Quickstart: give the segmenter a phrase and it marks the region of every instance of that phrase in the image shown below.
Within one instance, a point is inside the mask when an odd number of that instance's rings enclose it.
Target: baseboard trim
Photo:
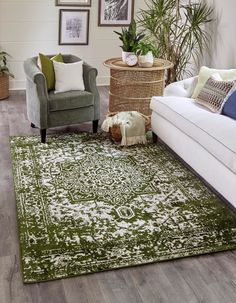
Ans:
[[[26,81],[24,80],[16,80],[12,79],[14,80],[10,80],[9,87],[10,85],[10,91],[19,90],[25,90],[26,86]],[[109,76],[100,76],[102,77],[97,77],[97,86],[105,86],[109,85],[110,80]]]

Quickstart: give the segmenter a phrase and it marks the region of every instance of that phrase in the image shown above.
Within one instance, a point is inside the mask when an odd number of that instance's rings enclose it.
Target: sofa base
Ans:
[[[178,155],[211,186],[225,199],[236,209],[236,175],[226,167],[200,145],[191,138],[177,128],[170,122],[155,112],[152,112],[151,121],[152,131]]]

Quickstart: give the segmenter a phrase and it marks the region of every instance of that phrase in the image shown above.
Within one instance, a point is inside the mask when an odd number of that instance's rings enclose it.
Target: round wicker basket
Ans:
[[[9,97],[9,76],[3,73],[0,73],[0,100],[1,100],[5,99]]]
[[[120,142],[122,139],[121,131],[120,129],[120,125],[118,124],[114,124],[113,126],[109,128],[109,133],[110,135],[116,142]],[[145,127],[146,133],[150,128],[150,123],[151,121],[150,116],[147,116],[141,113],[142,116],[145,120]],[[109,113],[108,112],[107,117],[111,117],[117,114],[119,112],[115,112],[113,113]]]

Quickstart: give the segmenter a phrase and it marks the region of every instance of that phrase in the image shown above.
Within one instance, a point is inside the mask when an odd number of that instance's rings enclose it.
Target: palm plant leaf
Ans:
[[[191,69],[189,64],[192,60],[196,64],[200,57],[207,48],[207,46],[210,40],[209,34],[205,31],[204,26],[213,20],[211,16],[213,11],[208,5],[199,1],[198,2],[190,0],[186,5],[186,1],[176,0],[146,0],[147,9],[141,9],[138,14],[138,23],[146,32],[147,37],[155,40],[161,57],[172,61],[174,65],[173,69],[168,74],[167,84],[168,83],[181,79],[185,74],[189,74]]]

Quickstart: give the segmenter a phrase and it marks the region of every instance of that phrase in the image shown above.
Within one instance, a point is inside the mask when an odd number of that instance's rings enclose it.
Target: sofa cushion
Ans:
[[[222,163],[235,173],[236,173],[236,121],[233,120],[225,116],[213,113],[197,103],[191,98],[173,97],[161,97],[153,97],[151,101],[151,109],[167,120],[190,137],[197,142]]]
[[[220,75],[219,78],[218,78],[211,76],[207,81],[204,86],[201,90],[199,94],[196,98],[196,102],[206,107],[211,110],[211,111],[216,113],[220,113],[224,104],[224,102],[228,95],[230,95],[235,85],[235,81],[222,81]]]
[[[55,93],[71,91],[72,90],[79,90],[83,91],[85,90],[83,77],[83,61],[80,61],[72,63],[64,63],[53,61],[56,82],[55,83]]]
[[[227,116],[231,118],[236,120],[236,91],[234,91],[227,99],[225,102],[225,103],[222,110],[222,114]]]
[[[193,93],[192,98],[196,98],[199,93],[205,84],[208,79],[214,74],[218,73],[221,76],[222,80],[230,81],[231,80],[235,80],[236,78],[236,69],[230,69],[226,70],[222,69],[217,69],[209,68],[205,66],[202,66],[199,72],[197,85],[196,85]]]
[[[59,54],[52,57],[53,58],[47,58],[49,57],[40,53],[39,54],[39,58],[40,68],[45,76],[48,90],[53,90],[55,87],[55,76],[53,64],[53,61],[62,62],[63,62],[63,59],[62,54],[59,53]]]
[[[92,93],[85,91],[71,91],[59,93],[55,94],[54,91],[50,91],[52,92],[49,92],[49,110],[52,111],[66,110],[84,107],[93,106],[94,104],[94,97]]]

